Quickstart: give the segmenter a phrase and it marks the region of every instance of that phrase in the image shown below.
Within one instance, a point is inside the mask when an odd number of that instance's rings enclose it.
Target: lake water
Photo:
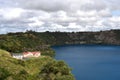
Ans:
[[[53,48],[56,52],[56,57],[54,57],[58,60],[63,60],[72,68],[72,72],[74,75],[76,79],[77,80],[120,80],[120,46],[101,45],[67,45],[63,46],[54,46]]]

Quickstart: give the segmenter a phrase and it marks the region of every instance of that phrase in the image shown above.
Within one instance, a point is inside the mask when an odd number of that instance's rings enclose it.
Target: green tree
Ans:
[[[74,78],[71,73],[71,69],[62,61],[50,61],[52,62],[48,62],[44,67],[43,65],[43,68],[39,74],[39,77],[43,79],[44,80],[68,80],[69,77],[69,80],[74,80]]]
[[[0,80],[5,80],[9,75],[10,77],[10,75],[9,71],[3,68],[0,68]]]

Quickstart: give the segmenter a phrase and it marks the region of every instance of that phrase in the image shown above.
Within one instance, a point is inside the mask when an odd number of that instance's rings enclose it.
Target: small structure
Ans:
[[[13,53],[11,54],[13,58],[19,59],[23,59],[23,54],[21,53],[22,54],[18,53],[20,54],[16,53]]]
[[[33,57],[37,57],[41,56],[41,53],[37,51],[35,52],[23,52],[23,58],[28,58]]]
[[[17,59],[21,59],[21,60],[25,58],[37,57],[41,56],[41,53],[37,51],[35,52],[29,52],[17,53],[11,53],[11,55],[12,57]]]

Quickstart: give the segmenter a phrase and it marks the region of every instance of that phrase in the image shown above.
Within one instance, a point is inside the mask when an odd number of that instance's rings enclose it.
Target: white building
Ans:
[[[16,53],[17,54],[13,53],[11,54],[13,58],[19,59],[23,59],[23,54],[18,53],[20,54]]]
[[[13,58],[20,59],[28,58],[33,57],[37,57],[41,56],[41,53],[37,51],[35,52],[29,52],[17,53],[12,53],[11,55]]]

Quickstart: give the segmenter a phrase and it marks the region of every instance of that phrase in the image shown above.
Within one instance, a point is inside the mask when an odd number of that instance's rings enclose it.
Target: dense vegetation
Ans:
[[[15,33],[11,33],[4,35],[0,35],[0,48],[3,49],[4,49],[10,52],[14,52],[16,53],[26,51],[41,51],[43,54],[44,55],[54,56],[54,52],[53,51],[50,47],[50,46],[55,45],[72,44],[111,44],[120,45],[120,30],[112,30],[108,31],[92,32],[75,32],[77,33],[73,32],[72,33],[62,32],[47,32],[49,31],[41,33],[32,31],[28,31],[24,33],[23,32]]]
[[[12,58],[10,54],[9,53],[9,52],[2,50],[0,50],[0,80],[74,80],[74,78],[71,73],[71,69],[62,61],[57,61],[50,57],[44,57],[34,58],[27,60],[19,60]]]
[[[55,53],[50,47],[50,45],[45,43],[45,40],[47,39],[42,39],[41,36],[43,35],[36,35],[36,33],[31,32],[29,33],[19,33],[13,34],[1,35],[0,38],[0,49],[3,49],[9,51],[9,52],[18,53],[26,51],[38,51],[42,52],[42,55],[47,55],[52,57],[56,54]],[[49,40],[48,38],[47,40]]]

